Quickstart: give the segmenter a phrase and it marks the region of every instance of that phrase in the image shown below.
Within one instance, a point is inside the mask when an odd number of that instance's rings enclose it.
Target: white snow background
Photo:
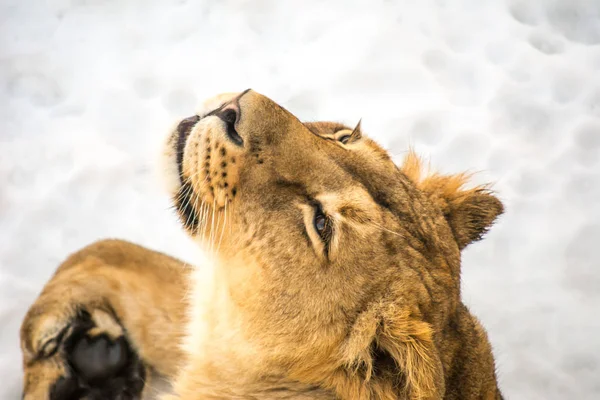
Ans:
[[[196,251],[179,226],[155,171],[158,149],[169,127],[177,118],[189,116],[206,96],[251,88],[269,96],[305,120],[333,119],[352,124],[362,117],[364,130],[401,159],[410,144],[442,172],[477,171],[476,182],[493,181],[507,211],[485,240],[468,248],[463,257],[463,299],[486,326],[495,352],[500,383],[508,399],[600,399],[600,31],[600,0],[504,0],[292,1],[28,0],[0,0],[0,355],[0,399],[20,399],[21,369],[18,328],[24,313],[59,263],[73,250],[104,237],[124,238],[193,261]]]

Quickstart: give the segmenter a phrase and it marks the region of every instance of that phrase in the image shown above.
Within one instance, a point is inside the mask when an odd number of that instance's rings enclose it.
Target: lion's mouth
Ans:
[[[175,206],[179,212],[181,220],[188,231],[196,232],[202,221],[202,214],[198,208],[199,203],[205,214],[210,206],[220,211],[237,193],[237,188],[228,181],[232,176],[228,161],[234,163],[235,157],[227,158],[227,144],[222,140],[216,139],[205,129],[197,134],[191,134],[200,121],[209,116],[216,116],[224,122],[227,138],[229,142],[239,145],[231,136],[237,113],[231,109],[222,112],[226,104],[204,115],[196,115],[186,118],[179,123],[176,129],[175,153],[179,184],[178,190],[174,197]],[[188,169],[184,171],[184,159],[186,159],[186,146],[189,140],[196,140],[201,141],[204,150],[197,154],[190,154],[193,160],[192,164],[197,165],[199,156],[202,160],[202,169],[191,173]],[[198,152],[199,148],[196,145],[193,151]],[[215,158],[216,162],[211,162],[211,158]],[[223,191],[224,195],[218,196]]]
[[[176,147],[176,161],[180,185],[178,191],[174,197],[175,205],[179,212],[180,216],[185,228],[194,231],[197,229],[200,219],[192,203],[194,192],[193,186],[189,179],[186,179],[183,172],[183,162],[186,144],[188,138],[195,125],[200,121],[201,117],[196,114],[183,120],[179,123],[176,129],[177,136]]]
[[[177,129],[177,134],[176,155],[177,159],[176,159],[179,176],[182,185],[184,184],[183,169],[183,161],[186,142],[193,128],[201,119],[198,115],[194,115],[183,120],[178,124]]]
[[[207,113],[200,113],[184,119],[177,126],[171,140],[179,183],[177,191],[174,195],[174,202],[186,229],[195,231],[209,209],[220,212],[235,198],[238,192],[240,162],[243,158],[245,149],[245,141],[237,130],[237,125],[240,119],[241,112],[239,100],[248,90],[228,99]]]
[[[212,115],[219,117],[225,124],[227,136],[230,140],[238,146],[242,145],[244,141],[235,129],[235,124],[239,118],[239,104],[236,103],[234,107],[225,107],[232,103],[226,103],[202,116],[196,115],[184,119],[177,125],[177,143],[176,145],[177,165],[180,178],[182,185],[184,180],[183,173],[183,162],[185,149],[187,140],[192,130],[197,123],[204,118]],[[249,88],[234,100],[238,101],[241,96],[249,91]]]

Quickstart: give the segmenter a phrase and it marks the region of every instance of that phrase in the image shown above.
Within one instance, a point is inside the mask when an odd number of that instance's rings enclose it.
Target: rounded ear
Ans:
[[[488,191],[484,189],[470,191],[459,200],[451,201],[449,211],[445,216],[453,232],[459,246],[461,250],[471,243],[480,240],[489,229],[497,218],[503,211],[503,206],[499,199],[494,196]]]
[[[481,186],[470,189],[463,189],[470,177],[467,173],[452,175],[429,174],[423,171],[421,160],[411,151],[404,160],[401,170],[442,212],[451,228],[460,249],[464,249],[467,245],[482,238],[492,225],[498,216],[503,213],[504,208],[501,202],[487,186]]]

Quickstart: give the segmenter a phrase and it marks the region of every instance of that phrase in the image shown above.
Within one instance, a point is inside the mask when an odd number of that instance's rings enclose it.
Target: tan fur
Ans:
[[[116,319],[125,327],[132,342],[143,358],[151,361],[152,368],[158,375],[173,376],[184,359],[178,344],[183,333],[185,304],[183,300],[188,272],[181,261],[124,241],[116,240],[105,240],[93,244],[71,255],[58,269],[29,310],[21,327],[21,346],[23,353],[25,400],[42,400],[48,398],[48,392],[58,377],[65,374],[64,353],[60,350],[50,357],[44,357],[43,348],[51,343],[63,329],[71,330],[70,322],[80,310],[89,310],[97,325],[90,335],[98,331],[118,337],[121,328]]]
[[[26,376],[31,377],[35,368],[48,374],[37,387],[46,387],[63,372],[58,353],[50,364],[39,359],[40,345],[67,324],[77,306],[105,311],[94,314],[99,327],[117,336],[121,325],[148,367],[173,380],[174,395],[164,399],[500,399],[491,349],[484,330],[460,301],[460,249],[481,238],[502,210],[502,205],[485,186],[466,190],[467,174],[448,176],[428,173],[412,152],[397,169],[384,149],[362,134],[359,123],[355,129],[331,122],[304,123],[263,95],[251,91],[238,95],[226,94],[210,101],[199,122],[179,126],[169,136],[164,153],[169,188],[185,229],[207,252],[209,258],[191,272],[178,261],[124,242],[99,243],[68,259],[42,293],[24,323],[22,331]],[[218,113],[233,109],[239,114],[234,126],[244,145],[235,145]],[[322,240],[314,225],[317,204],[327,216],[333,233]],[[61,305],[59,287],[73,288]],[[26,393],[43,393],[30,384]]]
[[[471,242],[479,240],[503,209],[502,203],[494,196],[488,185],[483,185],[468,189],[464,189],[472,175],[465,173],[453,175],[441,175],[437,173],[432,173],[423,167],[422,162],[414,152],[410,150],[403,163],[401,169],[412,182],[416,184],[417,188],[427,194],[432,201],[442,212],[446,216],[455,235],[461,250]]]

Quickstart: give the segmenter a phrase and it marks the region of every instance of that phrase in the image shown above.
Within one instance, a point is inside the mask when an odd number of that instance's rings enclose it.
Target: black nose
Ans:
[[[242,146],[244,142],[242,138],[236,129],[236,124],[239,120],[240,115],[239,106],[236,101],[226,105],[221,109],[214,114],[219,118],[225,123],[226,131],[228,138],[233,142],[239,146]]]
[[[237,121],[238,116],[238,112],[235,108],[231,107],[233,108],[227,108],[224,110],[218,113],[217,116],[224,122],[228,125],[234,126]]]

